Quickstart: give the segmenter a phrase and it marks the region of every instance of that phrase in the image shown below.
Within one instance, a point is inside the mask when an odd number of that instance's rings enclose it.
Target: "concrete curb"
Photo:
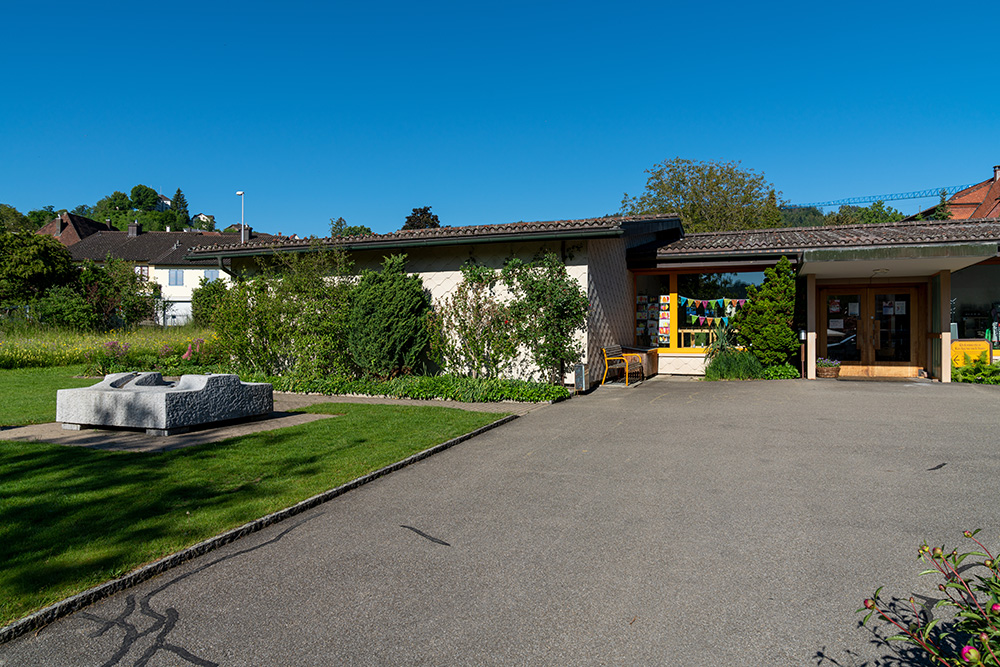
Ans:
[[[27,633],[40,628],[111,595],[134,586],[197,557],[331,500],[347,492],[433,455],[518,418],[518,415],[509,415],[473,431],[412,455],[402,460],[332,489],[313,496],[290,507],[278,511],[206,540],[140,568],[122,577],[104,583],[37,611],[0,629],[0,645]]]

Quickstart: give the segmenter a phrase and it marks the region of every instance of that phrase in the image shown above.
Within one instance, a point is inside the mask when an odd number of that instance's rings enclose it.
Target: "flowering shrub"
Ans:
[[[839,360],[830,359],[826,358],[817,358],[816,363],[816,367],[826,367],[833,368],[840,367],[841,363]]]
[[[499,276],[495,270],[469,263],[462,267],[463,281],[439,306],[436,313],[441,329],[440,343],[442,360],[449,371],[459,375],[475,378],[505,377],[511,371],[517,355],[518,343],[514,335],[509,304],[502,302],[495,294]]]
[[[964,537],[973,541],[981,549],[960,554],[956,549],[946,553],[943,547],[930,548],[925,542],[918,550],[918,557],[933,566],[920,574],[940,576],[943,580],[937,589],[946,596],[931,605],[929,601],[918,607],[913,596],[904,604],[897,599],[887,603],[879,598],[880,586],[858,612],[867,612],[862,624],[875,617],[894,634],[886,638],[887,642],[902,642],[912,645],[925,654],[932,664],[951,666],[974,665],[1000,666],[1000,582],[997,559],[976,537],[977,531],[964,531]],[[953,607],[955,612],[951,618],[934,618],[933,611],[939,607]]]

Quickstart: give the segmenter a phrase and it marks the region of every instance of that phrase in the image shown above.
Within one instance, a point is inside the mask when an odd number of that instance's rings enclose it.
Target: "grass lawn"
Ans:
[[[94,385],[99,380],[75,378],[85,370],[83,365],[47,368],[30,368],[14,370],[0,370],[0,426],[14,426],[54,421],[56,406],[56,390],[64,388],[82,387]]]
[[[115,453],[45,444],[0,441],[0,627],[39,608],[234,527],[290,505],[497,419],[500,415],[441,408],[329,403],[312,406],[308,411],[342,415],[334,418],[175,451],[155,454]],[[21,371],[0,371],[0,425],[54,420],[54,389],[75,385],[67,379],[73,369],[62,368],[63,382],[57,372],[23,376]],[[10,407],[15,400],[23,402],[22,414]],[[38,382],[21,383],[22,376]]]

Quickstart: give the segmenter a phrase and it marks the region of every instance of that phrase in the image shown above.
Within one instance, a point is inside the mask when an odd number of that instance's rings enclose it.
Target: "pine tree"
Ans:
[[[735,325],[738,332],[737,337],[739,343],[747,348],[761,363],[765,368],[785,363],[799,345],[798,338],[792,326],[794,317],[795,299],[795,273],[787,257],[783,255],[775,267],[766,269],[764,282],[758,286],[750,285],[747,289],[748,302],[737,314]]]
[[[190,216],[186,199],[180,188],[178,188],[173,196],[171,204],[171,209],[176,212],[178,219],[181,224],[186,225],[190,222]]]
[[[940,192],[940,198],[939,203],[932,214],[931,219],[936,220],[947,220],[952,218],[952,214],[946,196],[946,190],[942,189]]]

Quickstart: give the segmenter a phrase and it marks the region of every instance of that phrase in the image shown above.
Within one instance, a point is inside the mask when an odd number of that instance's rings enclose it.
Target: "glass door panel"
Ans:
[[[875,362],[910,362],[912,358],[911,341],[911,328],[912,302],[910,293],[880,293],[876,292],[874,296],[874,308],[872,339]]]
[[[860,362],[862,358],[862,342],[859,338],[858,323],[861,316],[861,294],[827,294],[825,303],[826,321],[826,357],[843,362],[848,361]]]

